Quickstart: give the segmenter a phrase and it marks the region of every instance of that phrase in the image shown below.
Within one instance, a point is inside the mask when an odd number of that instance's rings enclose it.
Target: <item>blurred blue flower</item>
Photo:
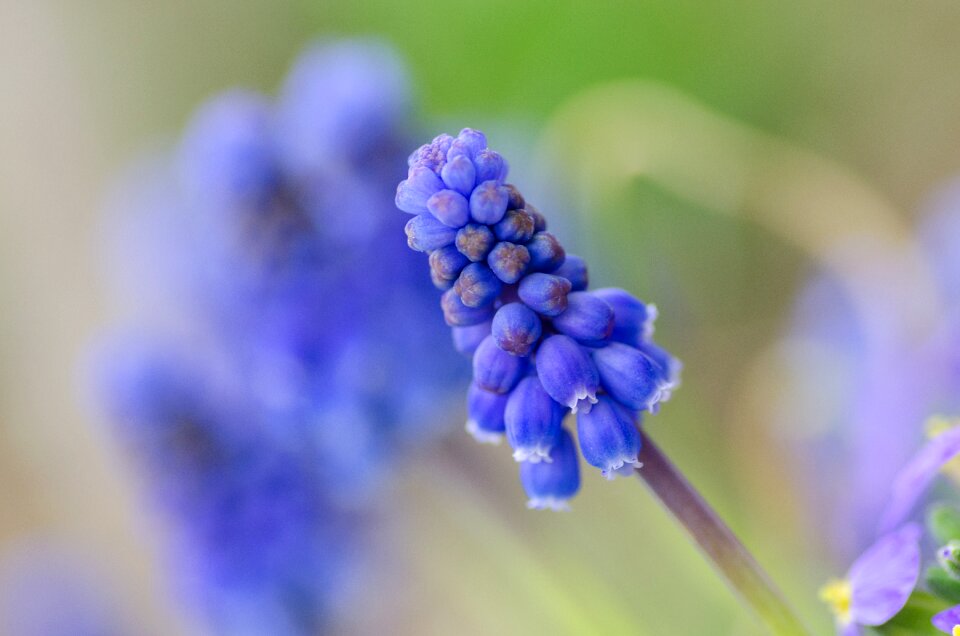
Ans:
[[[7,545],[0,563],[0,633],[19,636],[124,636],[134,633],[129,617],[120,608],[110,588],[97,570],[94,563],[78,555],[75,551],[48,541]]]
[[[408,156],[408,177],[397,186],[395,202],[400,210],[413,215],[406,228],[410,248],[430,254],[431,277],[436,287],[444,291],[441,302],[444,318],[453,329],[456,349],[473,357],[474,381],[468,392],[468,431],[484,443],[505,435],[521,465],[521,481],[534,508],[562,509],[579,488],[578,460],[573,440],[561,423],[567,412],[578,413],[578,433],[584,458],[609,478],[637,467],[641,441],[637,423],[640,410],[654,411],[678,382],[679,363],[650,341],[655,310],[621,289],[587,292],[587,269],[582,259],[567,255],[555,236],[546,231],[546,219],[511,185],[505,183],[509,167],[503,157],[488,148],[484,133],[467,128],[454,138],[444,133]]]
[[[960,636],[960,604],[938,613],[932,618],[932,623],[936,628],[945,633],[955,636]]]
[[[313,634],[325,629],[359,563],[367,509],[404,448],[431,433],[431,421],[445,406],[446,389],[459,379],[452,356],[434,345],[444,325],[427,300],[435,294],[399,234],[404,222],[389,208],[398,165],[402,165],[409,97],[405,72],[392,50],[375,41],[355,40],[312,45],[293,66],[277,103],[254,92],[234,90],[214,97],[197,111],[173,157],[153,161],[117,198],[107,226],[114,259],[109,263],[124,295],[135,297],[126,335],[109,337],[96,356],[101,401],[147,476],[146,485],[167,515],[176,538],[174,563],[185,593],[207,617],[214,632],[236,634]]]
[[[960,453],[960,426],[954,426],[947,430],[940,432],[917,453],[897,475],[894,481],[891,494],[880,520],[878,532],[886,532],[901,524],[906,520],[930,485],[946,464]]]
[[[782,391],[780,415],[794,422],[793,429],[809,428],[809,464],[800,467],[818,517],[828,519],[831,544],[841,558],[850,556],[876,535],[876,522],[887,503],[891,474],[905,465],[923,441],[923,421],[932,413],[955,413],[960,407],[960,279],[957,239],[960,222],[960,187],[954,183],[931,198],[917,230],[920,252],[930,266],[931,280],[940,300],[935,324],[920,330],[908,328],[909,296],[884,291],[887,280],[863,281],[857,288],[823,270],[814,275],[799,294],[790,327],[791,391]],[[848,485],[841,490],[834,486],[839,481]],[[888,531],[896,522],[883,524]],[[894,257],[882,256],[889,263]]]
[[[856,559],[843,580],[832,581],[820,590],[820,598],[830,606],[836,617],[838,634],[845,636],[855,636],[862,633],[860,626],[877,626],[886,623],[903,608],[916,585],[920,571],[920,528],[915,524],[909,524],[881,538]]]

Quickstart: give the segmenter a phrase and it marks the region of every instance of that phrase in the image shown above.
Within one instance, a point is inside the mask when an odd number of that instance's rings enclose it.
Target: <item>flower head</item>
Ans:
[[[503,431],[521,464],[521,480],[534,508],[563,508],[579,487],[577,456],[572,437],[561,424],[567,412],[578,414],[578,433],[584,458],[610,478],[639,465],[640,437],[637,425],[639,411],[654,411],[678,383],[679,362],[651,341],[656,310],[622,289],[587,291],[587,267],[582,258],[567,254],[557,237],[547,231],[546,220],[514,186],[505,182],[509,169],[503,157],[488,148],[485,135],[467,127],[456,138],[442,134],[410,155],[408,177],[397,186],[396,207],[414,216],[408,223],[409,246],[430,253],[431,278],[443,292],[441,304],[447,324],[453,327],[456,349],[473,357],[474,382],[468,394],[468,430],[483,442],[498,438]]]

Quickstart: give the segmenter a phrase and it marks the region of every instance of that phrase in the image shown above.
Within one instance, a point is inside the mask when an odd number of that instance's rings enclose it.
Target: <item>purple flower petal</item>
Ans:
[[[894,532],[881,538],[855,561],[848,574],[852,592],[850,615],[853,622],[871,626],[883,624],[895,615],[906,603],[918,580],[920,567],[920,550],[919,546],[920,530],[918,524],[909,524]]]
[[[863,636],[863,631],[858,623],[850,623],[845,625],[838,623],[837,627],[838,635],[841,636]]]
[[[953,627],[960,625],[960,605],[956,605],[935,615],[932,619],[932,624],[938,629],[948,634],[953,634]]]
[[[894,482],[890,499],[882,515],[878,533],[883,534],[900,525],[905,520],[938,473],[941,467],[960,452],[960,426],[939,435],[925,445],[900,472]]]

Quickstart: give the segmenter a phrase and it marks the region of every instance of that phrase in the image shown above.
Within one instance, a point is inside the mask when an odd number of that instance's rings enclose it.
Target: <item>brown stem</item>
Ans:
[[[636,471],[638,475],[672,515],[681,523],[687,532],[743,601],[748,604],[776,636],[808,636],[808,632],[768,576],[731,530],[655,443],[644,432],[642,450],[640,456],[643,466]]]

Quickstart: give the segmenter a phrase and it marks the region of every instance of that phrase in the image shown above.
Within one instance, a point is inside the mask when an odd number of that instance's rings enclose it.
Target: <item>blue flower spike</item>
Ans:
[[[468,431],[481,442],[497,441],[505,435],[520,466],[520,477],[531,508],[563,510],[579,488],[579,452],[571,434],[562,427],[566,413],[576,414],[582,456],[607,478],[639,469],[641,411],[653,412],[678,384],[679,362],[651,340],[655,308],[616,288],[588,292],[587,263],[580,257],[567,254],[557,237],[547,231],[547,219],[507,180],[508,161],[488,147],[485,135],[468,127],[455,138],[442,134],[410,155],[408,178],[398,187],[397,206],[415,216],[407,226],[410,247],[430,253],[430,271],[436,285],[445,291],[440,302],[457,351],[472,356],[474,380],[468,392]]]

